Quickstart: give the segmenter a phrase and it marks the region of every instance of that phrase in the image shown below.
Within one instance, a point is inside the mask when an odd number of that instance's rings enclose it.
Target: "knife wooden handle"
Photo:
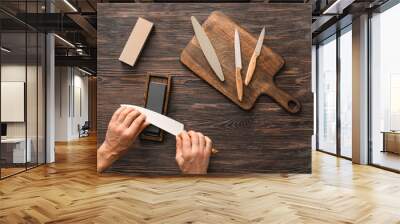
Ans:
[[[251,58],[249,63],[248,68],[245,79],[245,84],[247,87],[250,82],[254,73],[256,65],[257,57],[258,57],[254,52]]]
[[[242,101],[243,95],[243,83],[241,73],[241,68],[238,68],[237,66],[235,74],[236,78],[236,81],[237,93],[239,101]]]

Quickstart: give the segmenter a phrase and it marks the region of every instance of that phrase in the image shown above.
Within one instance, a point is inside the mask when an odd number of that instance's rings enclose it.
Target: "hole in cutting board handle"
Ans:
[[[288,103],[288,107],[292,112],[297,113],[299,110],[299,106],[297,102],[292,100],[289,100]]]

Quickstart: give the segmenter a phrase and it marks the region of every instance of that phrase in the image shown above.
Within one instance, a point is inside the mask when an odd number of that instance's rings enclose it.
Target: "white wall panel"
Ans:
[[[25,94],[24,82],[1,82],[1,122],[24,122],[24,99],[25,101],[24,92]]]

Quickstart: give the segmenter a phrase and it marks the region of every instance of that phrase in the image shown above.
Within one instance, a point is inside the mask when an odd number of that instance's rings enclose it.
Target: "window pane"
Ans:
[[[336,153],[336,38],[337,37],[333,36],[330,41],[320,44],[318,51],[318,148],[327,152]]]
[[[372,61],[371,88],[371,112],[372,162],[376,164],[394,169],[400,170],[400,113],[399,108],[400,84],[400,66],[398,54],[400,51],[400,31],[398,28],[398,23],[400,20],[400,3],[392,8],[379,14],[374,15],[371,20],[372,38],[371,36],[372,46],[372,53],[371,57]]]
[[[340,131],[341,137],[341,145],[340,149],[343,156],[351,158],[352,156],[352,36],[351,27],[347,27],[340,38],[340,111],[341,133]]]

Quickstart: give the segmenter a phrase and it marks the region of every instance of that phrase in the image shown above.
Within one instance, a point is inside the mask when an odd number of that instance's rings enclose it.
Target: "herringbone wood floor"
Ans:
[[[138,178],[109,175],[98,176],[95,169],[96,155],[95,137],[67,144],[57,144],[57,163],[40,167],[7,179],[0,181],[0,223],[173,223],[374,223],[400,223],[400,175],[371,167],[354,165],[349,161],[337,158],[318,152],[313,152],[313,175],[248,175],[239,177],[187,178]]]

